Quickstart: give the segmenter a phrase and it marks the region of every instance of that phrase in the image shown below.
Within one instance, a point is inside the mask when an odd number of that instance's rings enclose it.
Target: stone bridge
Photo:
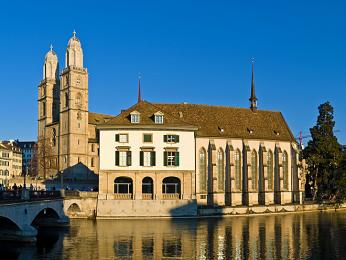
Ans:
[[[50,200],[29,201],[14,202],[2,203],[0,206],[0,240],[31,241],[36,241],[37,229],[39,227],[59,227],[69,225],[69,218],[64,213],[64,206],[63,199],[58,199]]]

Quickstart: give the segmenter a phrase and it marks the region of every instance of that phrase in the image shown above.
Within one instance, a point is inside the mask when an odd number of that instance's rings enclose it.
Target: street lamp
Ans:
[[[26,169],[24,173],[24,186],[23,184],[25,190],[26,188],[26,177],[28,174],[28,166],[26,166]]]
[[[61,190],[64,190],[63,183],[63,170],[61,171],[60,172],[61,186]]]

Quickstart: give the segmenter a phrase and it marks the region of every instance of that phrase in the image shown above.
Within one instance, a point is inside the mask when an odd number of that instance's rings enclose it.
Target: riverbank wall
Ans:
[[[70,192],[70,194],[65,194],[64,203],[64,213],[71,218],[109,219],[130,218],[149,218],[164,217],[168,218],[185,217],[211,217],[216,216],[220,217],[250,215],[263,214],[287,213],[302,212],[319,211],[335,209],[335,205],[323,204],[297,204],[275,205],[265,205],[229,207],[214,207],[198,205],[195,200],[163,200],[159,201],[155,200],[145,200],[141,201],[131,200],[99,200],[97,192]],[[339,209],[346,209],[346,203],[339,205]]]

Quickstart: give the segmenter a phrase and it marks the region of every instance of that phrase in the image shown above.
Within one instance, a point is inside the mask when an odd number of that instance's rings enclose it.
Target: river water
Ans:
[[[196,219],[112,220],[71,220],[71,227],[67,229],[44,229],[39,232],[37,245],[0,244],[0,259],[76,259],[80,260],[93,259],[346,259],[346,210],[337,211],[306,213],[252,216],[248,217],[241,216],[237,217]]]

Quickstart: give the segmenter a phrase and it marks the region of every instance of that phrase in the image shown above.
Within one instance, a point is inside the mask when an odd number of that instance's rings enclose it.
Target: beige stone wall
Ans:
[[[292,199],[292,167],[297,167],[292,165],[291,156],[292,146],[290,142],[278,142],[272,141],[232,139],[220,138],[196,138],[196,194],[199,204],[207,204],[208,200],[208,193],[212,204],[221,205],[225,205],[228,196],[233,206],[242,205],[242,194],[244,186],[243,179],[245,170],[248,179],[247,184],[248,201],[250,205],[256,205],[259,203],[258,199],[259,183],[257,183],[257,189],[252,189],[251,160],[251,153],[254,149],[257,154],[257,179],[258,181],[261,170],[263,170],[264,178],[265,204],[274,204],[274,183],[271,190],[269,187],[266,164],[267,153],[271,151],[273,155],[273,163],[274,161],[273,173],[274,177],[276,173],[280,175],[280,183],[281,203],[291,203]],[[230,177],[228,181],[229,189],[225,186],[219,190],[218,180],[217,153],[220,149],[224,157],[224,182],[227,183],[226,179],[227,167],[229,167]],[[205,149],[207,166],[206,169],[206,186],[208,187],[206,191],[201,190],[200,186],[201,182],[201,176],[199,164],[200,149]],[[241,156],[241,189],[237,189],[235,173],[234,157],[236,149],[239,149]],[[282,155],[286,150],[288,157],[288,190],[284,189],[282,170]],[[231,149],[229,153],[229,166],[226,165],[226,157],[227,145],[230,145]],[[266,152],[263,152],[263,164],[260,165],[260,147],[265,148]],[[276,152],[278,157],[277,163],[275,167],[275,156]],[[226,190],[233,192],[229,195]]]
[[[181,199],[195,199],[195,194],[193,182],[194,179],[193,176],[196,173],[193,171],[130,171],[103,171],[101,170],[99,175],[99,192],[103,199],[115,199],[114,194],[114,182],[117,177],[128,177],[132,179],[133,183],[133,199],[137,200],[142,200],[142,180],[146,177],[150,177],[153,181],[153,199],[159,200],[162,199],[162,187],[163,179],[167,177],[175,177],[179,178],[181,185]]]

